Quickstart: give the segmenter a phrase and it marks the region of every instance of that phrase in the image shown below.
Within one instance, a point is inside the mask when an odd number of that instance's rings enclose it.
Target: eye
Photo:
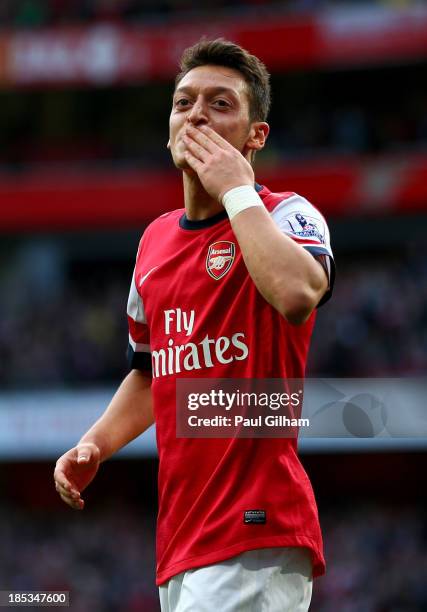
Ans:
[[[230,105],[230,104],[227,100],[223,99],[218,99],[214,101],[214,105],[224,108],[229,107]]]
[[[189,102],[190,101],[186,98],[178,98],[175,102],[175,106],[182,107],[180,108],[188,106]]]

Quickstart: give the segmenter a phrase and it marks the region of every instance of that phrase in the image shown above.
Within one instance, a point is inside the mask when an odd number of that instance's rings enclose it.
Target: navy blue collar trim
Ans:
[[[213,216],[206,219],[200,220],[189,220],[185,213],[180,217],[179,221],[179,225],[182,229],[191,230],[195,230],[207,228],[212,226],[228,218],[227,214],[228,213],[224,210]],[[263,189],[263,186],[255,182],[255,188],[258,193]]]
[[[201,220],[189,220],[185,213],[181,216],[179,221],[179,225],[182,229],[191,230],[195,230],[207,228],[212,226],[224,220],[229,217],[225,209],[215,215],[205,219]]]

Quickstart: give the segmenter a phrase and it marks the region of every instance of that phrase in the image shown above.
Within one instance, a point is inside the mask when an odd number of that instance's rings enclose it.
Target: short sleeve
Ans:
[[[151,361],[149,328],[147,324],[143,302],[141,297],[137,290],[134,270],[131,283],[127,307],[127,314],[129,333],[129,340],[127,356],[130,369],[138,369],[151,373],[152,368]]]
[[[282,232],[290,237],[315,257],[322,257],[326,264],[326,271],[328,275],[329,283],[329,287],[319,304],[319,306],[323,304],[331,297],[335,278],[335,264],[330,242],[330,233],[325,219],[321,213],[306,199],[294,193],[293,195],[281,201],[272,209],[270,214],[277,225]]]

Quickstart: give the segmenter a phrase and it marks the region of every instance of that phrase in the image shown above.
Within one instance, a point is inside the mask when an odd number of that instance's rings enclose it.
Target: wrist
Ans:
[[[233,188],[225,193],[222,198],[222,203],[228,214],[230,220],[245,209],[257,206],[264,206],[261,199],[253,186],[249,185],[244,185]]]

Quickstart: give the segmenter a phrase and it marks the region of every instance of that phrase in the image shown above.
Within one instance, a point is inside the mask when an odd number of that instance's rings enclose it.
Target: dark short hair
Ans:
[[[270,81],[270,76],[264,64],[256,57],[238,45],[221,38],[213,40],[201,39],[198,43],[184,50],[180,63],[181,72],[175,78],[175,89],[186,74],[192,69],[200,66],[211,65],[223,66],[235,69],[243,75],[248,87],[249,109],[250,121],[266,121],[271,104]]]

